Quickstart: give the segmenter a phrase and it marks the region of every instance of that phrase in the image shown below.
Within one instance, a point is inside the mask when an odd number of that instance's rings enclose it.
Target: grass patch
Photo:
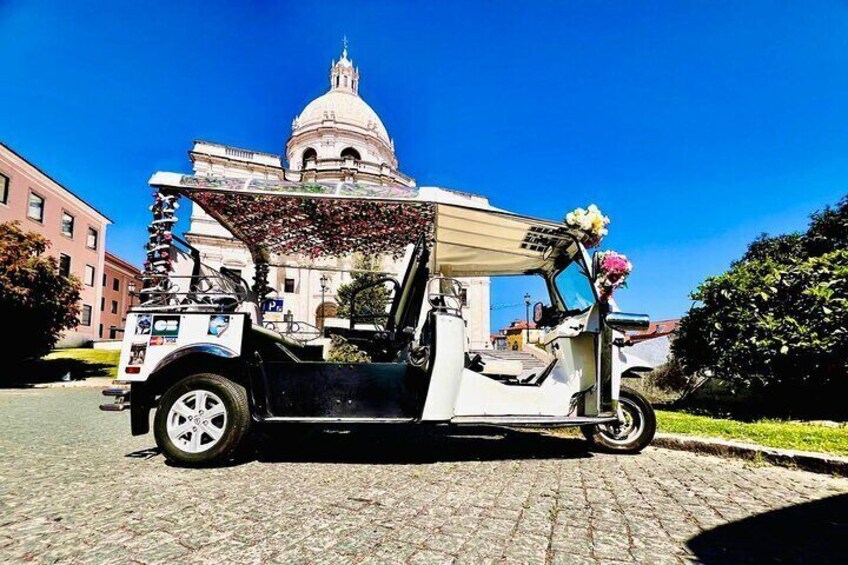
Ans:
[[[848,424],[829,425],[768,419],[751,422],[701,416],[680,412],[657,410],[658,430],[661,432],[722,438],[749,442],[769,447],[829,453],[839,455],[848,455]]]
[[[89,368],[97,367],[106,373],[101,376],[108,376],[115,377],[117,373],[117,367],[119,362],[120,350],[109,350],[87,349],[78,348],[80,349],[65,349],[55,350],[43,358],[43,361],[66,360],[72,360],[78,362],[82,367],[89,366]]]
[[[69,372],[72,380],[82,380],[94,377],[116,377],[120,352],[108,350],[80,349],[62,349],[53,351],[42,359],[26,361],[8,368],[0,374],[0,386],[23,387],[60,381]]]

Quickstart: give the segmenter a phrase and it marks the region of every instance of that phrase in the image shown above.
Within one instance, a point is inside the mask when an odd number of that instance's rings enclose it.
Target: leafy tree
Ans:
[[[355,262],[355,268],[359,271],[354,274],[350,283],[340,285],[337,291],[338,307],[337,317],[346,318],[351,318],[351,298],[355,290],[365,285],[373,283],[383,276],[379,273],[371,272],[379,268],[379,260],[371,256],[359,256]],[[384,283],[383,285],[376,285],[357,294],[356,299],[356,312],[357,316],[368,315],[381,315],[385,313],[390,300],[390,291]]]
[[[17,222],[0,223],[0,329],[0,352],[4,361],[17,361],[46,354],[53,347],[63,331],[78,326],[78,321],[81,284],[75,277],[64,277],[59,274],[56,258],[43,255],[50,244],[44,237],[34,232],[24,232]]]
[[[766,398],[783,400],[785,406],[828,403],[845,413],[845,395],[848,391],[848,200],[847,196],[835,207],[813,215],[807,233],[771,237],[763,235],[752,242],[744,256],[725,273],[707,279],[691,295],[697,302],[682,319],[672,351],[685,372],[705,374],[766,393]]]

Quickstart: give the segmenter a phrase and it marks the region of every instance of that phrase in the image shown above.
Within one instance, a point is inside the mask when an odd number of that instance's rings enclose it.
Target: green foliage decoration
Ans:
[[[53,347],[63,331],[76,327],[79,323],[81,283],[74,276],[66,277],[59,274],[57,262],[54,257],[44,255],[50,244],[46,238],[34,232],[25,232],[17,222],[0,223],[0,325],[0,355],[4,361],[18,361],[44,355]]]

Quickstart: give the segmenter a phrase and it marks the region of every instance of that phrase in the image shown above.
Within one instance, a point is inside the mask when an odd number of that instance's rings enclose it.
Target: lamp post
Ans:
[[[526,338],[526,343],[528,344],[530,343],[529,324],[529,310],[531,299],[531,297],[529,293],[524,294],[525,312],[525,316]]]
[[[319,280],[320,281],[321,295],[321,306],[320,304],[321,312],[321,322],[320,327],[323,328],[324,321],[325,315],[325,293],[328,286],[329,279],[326,274],[322,274]]]

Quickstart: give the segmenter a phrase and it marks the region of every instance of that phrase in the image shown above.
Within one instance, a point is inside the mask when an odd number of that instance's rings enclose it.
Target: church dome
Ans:
[[[363,133],[375,135],[386,145],[391,146],[391,141],[387,131],[382,121],[374,110],[354,91],[340,87],[333,89],[309,103],[294,121],[292,135],[295,136],[307,129],[317,126],[328,120],[336,122],[337,127],[352,126],[358,130],[364,130]]]
[[[413,186],[416,182],[399,171],[393,143],[380,117],[358,94],[360,75],[359,70],[348,57],[346,42],[340,60],[332,61],[329,76],[330,89],[309,103],[292,122],[292,134],[286,144],[286,158],[292,171],[299,173],[302,181],[328,181],[336,179],[348,182],[359,182]]]

